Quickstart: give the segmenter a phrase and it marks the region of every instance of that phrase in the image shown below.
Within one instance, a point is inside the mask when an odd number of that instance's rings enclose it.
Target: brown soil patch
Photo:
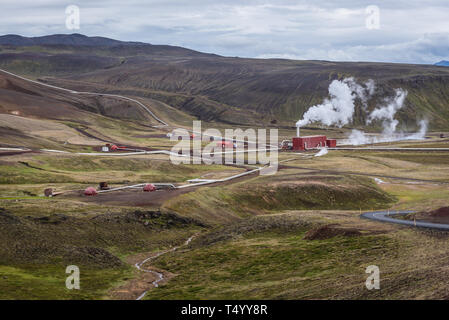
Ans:
[[[31,153],[33,151],[0,151],[0,157],[16,155],[27,153]]]
[[[449,207],[443,207],[436,210],[429,212],[429,215],[433,217],[449,217]]]
[[[441,208],[431,211],[429,211],[419,212],[414,215],[411,215],[406,218],[410,219],[415,219],[421,221],[431,222],[436,223],[449,224],[449,207],[441,207]]]
[[[346,228],[340,227],[336,224],[330,224],[322,226],[309,230],[304,237],[305,240],[320,240],[332,238],[338,236],[350,237],[361,236],[362,234],[358,229],[352,228]]]
[[[84,202],[89,202],[121,206],[156,207],[160,207],[166,200],[194,190],[194,188],[187,188],[189,189],[168,190],[164,190],[152,192],[145,192],[138,190],[133,191],[133,190],[116,191],[108,193],[98,194],[98,195],[89,197],[84,195],[84,190],[68,193],[65,196],[73,197],[75,194],[79,196],[77,200],[81,200]]]

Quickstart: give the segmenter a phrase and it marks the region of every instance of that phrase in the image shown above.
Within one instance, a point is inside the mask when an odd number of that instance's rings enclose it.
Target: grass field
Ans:
[[[246,222],[260,226],[256,228],[252,225],[248,228],[235,225],[205,236],[193,243],[191,249],[166,256],[158,260],[154,265],[179,275],[167,285],[150,293],[147,299],[302,299],[416,299],[446,297],[448,289],[443,279],[447,273],[443,260],[447,258],[448,238],[445,233],[422,232],[403,228],[361,221],[356,212],[314,212],[287,212],[280,215],[258,217]],[[361,231],[361,235],[353,237],[338,236],[320,240],[306,240],[304,236],[315,224],[337,223],[342,227],[351,227]],[[367,275],[364,271],[368,265],[378,265],[381,272],[381,290],[368,291],[364,286]],[[281,220],[284,215],[289,217],[284,225],[269,224],[268,220]],[[214,241],[206,241],[209,236]],[[263,222],[256,221],[263,218]]]

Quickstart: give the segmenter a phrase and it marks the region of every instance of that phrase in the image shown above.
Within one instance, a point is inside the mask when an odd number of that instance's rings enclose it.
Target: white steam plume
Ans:
[[[328,154],[328,149],[326,148],[322,148],[318,153],[314,154],[314,157],[318,157],[323,156],[327,154]]]
[[[374,82],[371,80],[367,82],[367,88],[358,85],[353,78],[346,78],[343,80],[333,80],[328,89],[330,98],[326,98],[322,104],[317,105],[310,107],[304,115],[302,120],[299,120],[296,124],[296,126],[301,127],[314,122],[319,122],[325,125],[334,125],[341,127],[351,122],[353,118],[355,107],[354,100],[359,97],[365,105],[368,98],[373,89]]]
[[[399,122],[395,117],[396,113],[403,107],[407,95],[407,91],[399,88],[395,90],[395,94],[393,97],[385,98],[381,106],[368,113],[367,106],[367,102],[374,94],[376,90],[375,82],[370,79],[360,86],[352,77],[341,80],[334,80],[329,86],[329,97],[324,100],[322,104],[312,106],[307,110],[302,119],[296,123],[296,127],[301,127],[311,123],[319,122],[327,126],[334,125],[341,127],[353,122],[353,118],[355,110],[355,102],[357,98],[362,104],[362,111],[367,114],[367,124],[371,124],[374,121],[381,121],[383,129],[381,136],[367,135],[362,131],[353,129],[346,143],[356,145],[371,143],[387,142],[408,139],[423,139],[427,131],[427,120],[420,121],[419,125],[420,129],[418,133],[411,134],[397,133],[397,127]]]
[[[406,139],[411,140],[417,140],[424,139],[428,129],[428,120],[426,119],[424,119],[419,121],[419,127],[420,127],[419,131],[413,134],[406,136]]]
[[[388,134],[390,135],[394,133],[399,122],[394,117],[398,110],[402,108],[407,95],[407,91],[400,89],[395,89],[395,98],[389,98],[385,99],[385,105],[372,111],[369,115],[367,122],[369,124],[375,120],[382,120],[383,124],[384,134]]]
[[[373,143],[367,135],[363,132],[359,130],[355,129],[354,128],[351,132],[351,133],[348,138],[348,141],[345,141],[344,144],[357,145],[362,145],[364,144]]]
[[[401,133],[386,134],[385,132],[380,135],[369,135],[359,130],[353,129],[347,140],[343,141],[342,144],[358,145],[378,143],[387,142],[399,141],[404,140],[420,140],[424,139],[427,132],[428,122],[427,120],[422,120],[418,122],[419,127],[419,131],[411,134]]]

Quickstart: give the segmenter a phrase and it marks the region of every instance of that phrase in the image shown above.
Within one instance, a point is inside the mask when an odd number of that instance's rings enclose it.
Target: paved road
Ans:
[[[403,210],[405,211],[386,211],[366,212],[361,215],[361,218],[364,218],[381,222],[385,222],[405,225],[415,227],[443,230],[449,231],[449,224],[445,224],[426,222],[397,219],[393,217],[397,215],[402,215],[407,214],[415,212],[413,211]]]

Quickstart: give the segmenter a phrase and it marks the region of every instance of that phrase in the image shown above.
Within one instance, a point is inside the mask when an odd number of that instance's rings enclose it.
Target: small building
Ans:
[[[97,195],[97,191],[96,189],[92,187],[89,187],[85,189],[84,194],[86,196],[93,196]]]
[[[327,140],[326,136],[322,135],[316,135],[314,136],[293,137],[292,139],[293,145],[293,150],[298,150],[302,151],[310,149],[314,149],[324,147],[328,146],[327,145]]]
[[[337,146],[337,142],[336,139],[327,139],[326,142],[326,146],[330,148],[334,148]]]
[[[51,188],[46,188],[44,191],[44,195],[47,197],[52,197],[53,195],[53,189]]]
[[[143,191],[146,192],[151,192],[156,191],[156,186],[153,184],[147,184],[143,187]]]
[[[103,146],[101,150],[103,152],[109,152],[109,147],[107,146]]]
[[[100,182],[99,185],[99,189],[102,190],[108,190],[111,188],[109,187],[107,182]]]

